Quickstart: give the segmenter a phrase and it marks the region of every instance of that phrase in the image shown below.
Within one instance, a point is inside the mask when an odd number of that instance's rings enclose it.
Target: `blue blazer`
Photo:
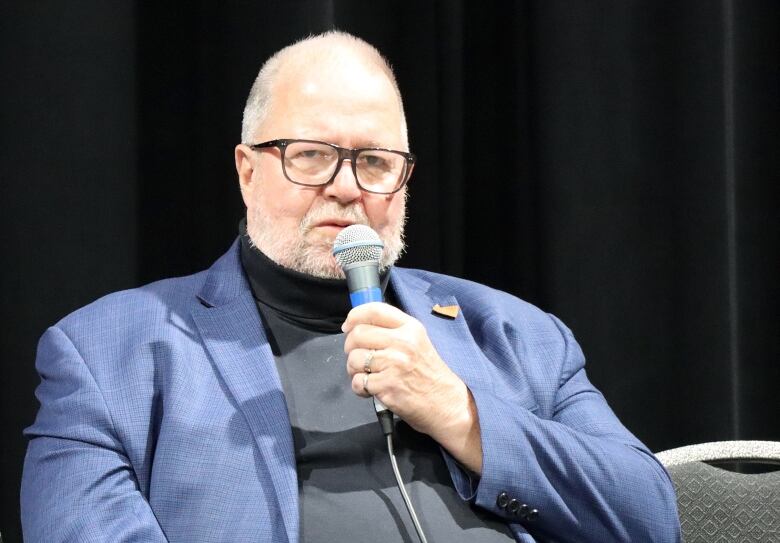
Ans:
[[[41,405],[36,421],[25,431],[30,440],[24,469],[20,504],[26,542],[155,541],[297,542],[299,531],[298,487],[290,424],[279,376],[235,245],[207,271],[109,295],[74,313],[46,331],[40,342],[36,366],[42,381],[36,392]],[[483,443],[483,474],[474,481],[443,451],[459,495],[509,522],[518,541],[636,542],[680,540],[673,486],[655,457],[621,425],[599,392],[586,379],[583,354],[568,329],[555,318],[510,295],[468,281],[422,271],[397,268],[391,272],[391,284],[402,309],[422,322],[441,356],[469,387],[477,403]],[[460,306],[456,319],[443,318],[430,310],[434,304]],[[539,512],[524,518],[506,504],[513,498]]]

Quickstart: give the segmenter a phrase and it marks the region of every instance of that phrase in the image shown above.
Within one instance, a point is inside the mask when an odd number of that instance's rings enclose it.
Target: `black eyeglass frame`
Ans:
[[[253,150],[273,147],[280,149],[282,171],[288,181],[300,186],[315,187],[325,186],[333,182],[341,169],[343,162],[346,158],[350,159],[352,170],[358,187],[365,192],[384,195],[393,194],[401,190],[408,182],[417,159],[414,154],[396,150],[376,147],[354,148],[344,148],[334,144],[317,140],[299,139],[276,139],[260,143],[247,145]],[[285,152],[288,145],[298,142],[320,144],[329,146],[338,152],[338,158],[337,165],[329,181],[317,184],[310,184],[294,181],[287,173],[285,165]],[[393,153],[402,156],[405,160],[404,170],[396,188],[389,192],[380,192],[368,189],[361,185],[357,171],[356,158],[363,151],[380,151]]]

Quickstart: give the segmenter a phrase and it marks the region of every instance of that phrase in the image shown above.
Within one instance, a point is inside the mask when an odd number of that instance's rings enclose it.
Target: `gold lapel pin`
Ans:
[[[440,306],[439,304],[435,304],[432,309],[433,312],[439,315],[454,319],[457,317],[459,310],[459,306],[457,305]]]

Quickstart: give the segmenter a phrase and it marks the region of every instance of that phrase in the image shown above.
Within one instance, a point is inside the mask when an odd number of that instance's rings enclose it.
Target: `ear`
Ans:
[[[236,146],[234,153],[235,165],[241,192],[245,203],[248,195],[252,190],[253,174],[254,168],[251,160],[253,152],[251,148],[244,144],[240,144]]]

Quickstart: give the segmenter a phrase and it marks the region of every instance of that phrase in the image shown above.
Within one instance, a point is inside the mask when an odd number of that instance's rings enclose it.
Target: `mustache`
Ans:
[[[362,225],[370,226],[368,218],[362,208],[357,204],[345,206],[336,202],[328,202],[308,211],[300,223],[300,229],[302,233],[306,233],[310,231],[314,225],[324,219],[339,219]]]

